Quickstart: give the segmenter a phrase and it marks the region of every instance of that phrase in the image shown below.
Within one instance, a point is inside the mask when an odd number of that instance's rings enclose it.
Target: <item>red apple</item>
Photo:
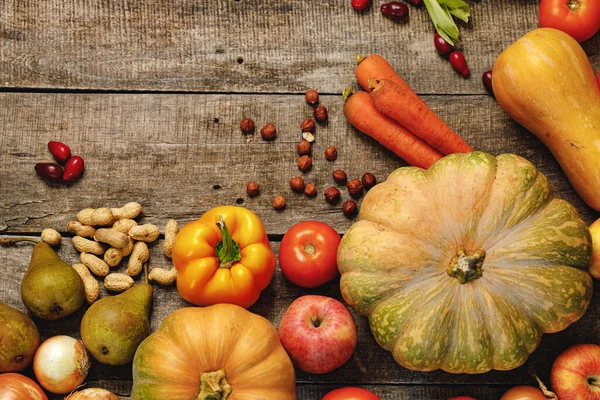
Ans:
[[[564,400],[589,400],[600,399],[600,346],[593,344],[579,344],[571,347],[562,352],[553,363],[550,379],[552,389],[559,399]]]
[[[351,356],[356,346],[357,340],[357,330],[352,315],[344,305],[333,298],[315,295],[306,295],[294,300],[284,314],[279,327],[279,333],[282,344],[297,368],[310,373],[321,374],[329,372],[343,365]]]

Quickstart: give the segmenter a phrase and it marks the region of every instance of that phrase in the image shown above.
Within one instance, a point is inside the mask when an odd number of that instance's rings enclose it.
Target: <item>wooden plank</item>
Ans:
[[[498,385],[535,384],[526,369],[532,365],[547,383],[553,361],[561,351],[574,344],[597,342],[598,323],[600,316],[599,283],[595,282],[595,292],[590,308],[584,316],[565,331],[544,336],[540,346],[531,356],[527,364],[514,370],[505,372],[495,371],[478,375],[454,375],[440,371],[425,373],[411,371],[397,365],[389,352],[380,348],[371,335],[367,318],[352,311],[357,326],[358,342],[356,350],[352,358],[340,368],[328,374],[318,375],[297,371],[297,382],[319,390],[317,385],[379,385],[383,384],[436,385]],[[295,299],[305,294],[315,294],[333,297],[342,301],[338,280],[314,289],[304,289],[292,284],[285,279],[278,267],[272,282],[263,292],[259,300],[249,310],[265,317],[278,327],[284,312]],[[20,283],[28,265],[32,246],[29,242],[10,247],[0,247],[0,301],[26,312],[20,298]],[[170,312],[189,305],[178,294],[175,287],[155,287],[151,317],[151,330],[156,330],[162,321]],[[81,310],[59,322],[35,320],[44,339],[61,333],[79,338],[79,323],[88,306],[84,306]],[[107,382],[132,380],[131,365],[115,367],[94,362],[89,374],[89,380]],[[161,254],[160,242],[151,247],[150,268],[160,267],[171,268],[170,261]],[[79,257],[66,237],[58,251],[60,256],[69,263],[76,263]],[[272,248],[277,253],[280,244],[272,241]],[[123,264],[116,269],[123,272],[127,267]],[[102,288],[102,297],[109,294]],[[453,394],[459,390],[452,389]]]
[[[329,107],[330,120],[326,126],[318,126],[314,145],[312,170],[303,176],[307,182],[316,183],[319,193],[313,200],[292,192],[288,183],[290,178],[299,175],[295,145],[300,138],[299,123],[312,112],[299,95],[55,94],[0,93],[0,125],[4,131],[0,138],[0,165],[3,169],[0,184],[0,232],[38,232],[47,227],[64,230],[67,222],[75,218],[77,211],[87,207],[120,206],[130,201],[139,201],[144,207],[145,220],[163,227],[170,217],[185,223],[197,218],[209,208],[224,204],[240,204],[252,209],[262,218],[269,234],[280,237],[294,224],[302,220],[315,219],[326,221],[342,234],[354,222],[341,214],[341,204],[329,205],[323,198],[324,189],[334,184],[330,173],[335,169],[344,169],[352,179],[370,170],[380,180],[405,163],[372,140],[353,129],[344,119],[342,96],[323,96],[321,103]],[[513,122],[490,96],[426,96],[425,100],[454,129],[476,148],[494,154],[514,152],[532,161],[549,179],[556,195],[573,203],[588,224],[600,216],[586,206],[574,192],[553,157],[534,136]],[[38,162],[52,161],[46,145],[49,140],[60,140],[70,145],[73,153],[84,156],[87,171],[79,182],[68,184],[49,184],[36,177],[33,166]],[[243,136],[238,127],[243,117],[254,117],[258,129],[268,122],[273,122],[279,129],[278,138],[270,143],[262,140],[259,134]],[[261,183],[261,195],[250,199],[245,192],[245,184],[253,179]],[[272,206],[273,196],[283,193],[289,205],[282,211],[275,211]],[[325,161],[323,151],[329,145],[336,145],[339,155],[335,162]],[[341,187],[344,199],[349,198],[346,189]]]
[[[0,88],[49,88],[229,92],[301,92],[313,88],[325,93],[336,93],[352,82],[355,54],[379,53],[385,56],[418,93],[485,93],[480,78],[483,72],[491,68],[497,55],[517,38],[537,26],[538,3],[525,0],[508,0],[471,2],[473,18],[469,24],[460,23],[465,52],[473,77],[465,81],[435,51],[433,44],[433,28],[425,8],[410,8],[410,20],[405,23],[395,23],[383,17],[375,4],[367,13],[356,13],[349,4],[295,0],[273,1],[200,2],[193,0],[103,1],[69,0],[63,1],[5,0],[0,5]],[[585,45],[595,67],[600,66],[600,40],[597,36]]]

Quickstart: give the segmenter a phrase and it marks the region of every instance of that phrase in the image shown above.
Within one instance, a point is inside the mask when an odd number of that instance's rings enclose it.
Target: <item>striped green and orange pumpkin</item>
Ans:
[[[352,225],[343,238],[338,253],[342,295],[348,304],[369,318],[372,333],[379,344],[391,352],[399,364],[412,370],[427,371],[440,369],[453,373],[482,373],[492,369],[509,370],[520,366],[537,347],[543,334],[561,331],[583,316],[591,300],[592,281],[587,269],[591,253],[591,234],[573,206],[568,202],[553,197],[547,180],[530,162],[516,155],[504,154],[497,157],[481,152],[445,156],[428,170],[412,167],[397,168],[386,180],[369,191],[362,204],[359,221]]]

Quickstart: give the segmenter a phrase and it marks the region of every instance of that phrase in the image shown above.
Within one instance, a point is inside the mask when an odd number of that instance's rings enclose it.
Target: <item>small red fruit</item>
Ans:
[[[61,180],[63,173],[63,168],[59,165],[55,163],[37,163],[34,168],[38,176],[45,180],[53,182],[57,182]]]
[[[454,69],[465,78],[467,78],[471,75],[465,58],[463,54],[459,51],[453,51],[449,56],[449,60]]]
[[[383,15],[388,18],[394,20],[405,20],[408,16],[409,11],[407,5],[401,2],[390,2],[381,5],[380,10]]]
[[[371,0],[351,0],[351,4],[353,8],[357,11],[362,11],[367,9],[371,4]]]
[[[62,164],[66,163],[71,156],[71,151],[69,147],[65,144],[57,141],[49,141],[48,144],[48,148],[49,150],[57,161]]]
[[[493,71],[489,70],[485,72],[484,72],[482,76],[482,82],[484,86],[489,93],[493,94],[492,79],[492,72]]]
[[[440,55],[446,55],[450,53],[454,50],[454,47],[451,45],[443,38],[438,34],[436,33],[434,36],[434,45],[437,51]]]
[[[63,181],[71,181],[76,179],[80,177],[84,169],[84,160],[79,156],[72,156],[67,162],[64,169],[64,173],[62,177]]]
[[[422,6],[423,2],[423,0],[408,0],[408,2],[412,5],[416,7],[418,7]]]

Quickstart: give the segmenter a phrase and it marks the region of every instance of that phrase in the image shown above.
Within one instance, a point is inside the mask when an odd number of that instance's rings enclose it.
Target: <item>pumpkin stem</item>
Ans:
[[[221,231],[222,239],[216,246],[216,251],[219,262],[219,267],[224,268],[229,268],[237,261],[241,260],[240,248],[239,244],[232,239],[225,223],[223,215],[219,215],[219,220],[217,225]]]
[[[200,391],[197,397],[197,400],[224,400],[228,398],[232,391],[232,389],[227,380],[224,370],[220,369],[221,370],[210,372],[205,372],[200,374]]]
[[[482,250],[477,250],[468,255],[464,247],[460,246],[457,250],[456,254],[453,258],[447,270],[448,275],[458,279],[459,283],[463,284],[471,280],[479,278],[483,275],[482,268],[486,253]]]

